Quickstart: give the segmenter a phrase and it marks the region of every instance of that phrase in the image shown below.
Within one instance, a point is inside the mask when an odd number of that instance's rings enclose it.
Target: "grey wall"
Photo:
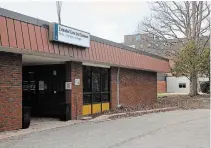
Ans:
[[[167,92],[170,93],[189,93],[190,83],[189,79],[185,77],[168,77],[166,78],[167,86]],[[186,88],[179,88],[179,83],[186,83]]]
[[[168,74],[162,73],[157,73],[157,81],[166,81],[166,75]]]

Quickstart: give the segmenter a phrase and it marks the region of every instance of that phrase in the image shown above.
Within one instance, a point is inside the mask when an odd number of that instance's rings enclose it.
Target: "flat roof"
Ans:
[[[43,27],[48,28],[49,28],[49,24],[50,22],[39,19],[32,17],[19,13],[2,8],[0,8],[0,16],[2,16],[17,20],[22,21],[27,23],[32,24]],[[91,35],[90,36],[91,40],[94,41],[105,44],[120,48],[126,50],[138,53],[144,55],[159,59],[168,61],[168,59],[161,56],[160,56],[150,53],[140,50],[124,45],[120,43],[118,43],[108,40],[98,37]]]

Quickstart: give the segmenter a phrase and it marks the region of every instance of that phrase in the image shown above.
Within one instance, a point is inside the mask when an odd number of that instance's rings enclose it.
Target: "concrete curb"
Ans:
[[[121,115],[132,114],[146,114],[153,113],[162,112],[171,111],[179,109],[179,107],[175,106],[177,107],[170,107],[162,108],[147,110],[137,111],[131,112],[119,113],[107,115],[102,115],[96,118],[89,120],[91,122],[100,122],[109,121],[113,119],[109,119],[112,117]]]
[[[176,106],[177,107],[172,107],[160,108],[156,109],[146,110],[141,111],[131,112],[132,113],[144,113],[142,114],[149,113],[154,113],[158,112],[171,111],[178,109],[180,108]]]

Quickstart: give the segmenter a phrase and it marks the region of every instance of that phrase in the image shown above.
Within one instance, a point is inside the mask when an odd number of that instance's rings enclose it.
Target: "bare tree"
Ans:
[[[58,23],[61,24],[61,12],[62,2],[60,1],[56,1],[56,5],[58,18]]]
[[[200,2],[192,1],[188,1],[174,2],[176,1],[168,2],[158,1],[152,3],[152,9],[151,7],[152,12],[151,16],[145,19],[141,24],[141,30],[146,33],[156,36],[160,41],[169,46],[162,46],[162,50],[164,50],[169,56],[173,56],[178,54],[179,50],[174,48],[178,48],[178,44],[185,46],[189,41],[194,41],[196,46],[194,50],[196,54],[200,53],[208,43],[210,38],[209,34],[210,24],[210,4],[206,1],[198,1]],[[197,71],[193,71],[190,75],[191,86],[190,93],[193,96],[197,94],[197,75],[198,75]],[[154,41],[151,43],[155,43]],[[158,48],[160,47],[155,47]]]

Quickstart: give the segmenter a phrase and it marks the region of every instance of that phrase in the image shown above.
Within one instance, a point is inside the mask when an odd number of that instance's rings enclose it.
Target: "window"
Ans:
[[[109,90],[109,81],[108,77],[109,77],[108,73],[108,69],[102,69],[101,72],[101,80],[102,92],[108,92]]]
[[[109,75],[110,71],[109,69],[96,67],[83,66],[83,104],[88,104],[105,102],[109,102],[110,98],[110,79]]]
[[[130,36],[127,36],[127,42],[132,42],[132,36],[128,35]]]
[[[186,88],[186,83],[179,83],[179,88]]]
[[[91,67],[86,67],[88,66],[84,67],[83,68],[83,73],[87,73],[83,75],[83,91],[86,92],[91,92],[92,88],[92,82],[91,77],[92,79],[91,73],[92,75],[91,71]]]
[[[91,104],[92,102],[92,94],[89,93],[87,94],[84,93],[83,96],[83,104]]]
[[[109,94],[107,93],[102,93],[102,102],[109,102]]]
[[[93,93],[93,103],[100,103],[101,101],[101,94],[99,93]]]
[[[100,92],[101,89],[100,84],[100,68],[94,67],[92,69],[92,85],[93,83],[92,87],[93,85],[92,90],[94,92]]]
[[[140,38],[140,35],[137,35],[136,37],[136,41],[140,40],[141,36]]]

